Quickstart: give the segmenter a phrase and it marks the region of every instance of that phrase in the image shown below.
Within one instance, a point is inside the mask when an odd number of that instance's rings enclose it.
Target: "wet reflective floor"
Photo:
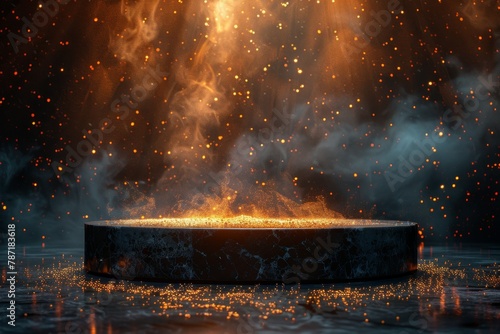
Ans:
[[[6,261],[2,261],[2,278],[0,300],[2,307],[1,333],[239,333],[351,333],[355,332],[384,333],[495,333],[500,331],[500,245],[451,245],[423,246],[419,248],[419,271],[410,276],[378,281],[336,284],[268,285],[227,285],[177,284],[122,281],[93,276],[83,272],[83,248],[29,246],[17,250],[16,259],[17,278],[15,295],[16,309],[16,327],[7,325],[6,308],[10,300],[8,296],[8,270]],[[6,247],[2,247],[1,258],[7,259]]]

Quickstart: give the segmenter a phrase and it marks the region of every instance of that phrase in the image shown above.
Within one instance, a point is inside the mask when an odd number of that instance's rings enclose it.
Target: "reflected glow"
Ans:
[[[433,324],[443,322],[451,312],[457,314],[457,302],[466,292],[451,288],[451,296],[446,294],[445,290],[450,291],[450,284],[473,284],[477,287],[489,287],[494,289],[500,287],[500,281],[496,273],[499,269],[498,264],[476,269],[472,272],[466,267],[451,268],[457,264],[448,262],[442,263],[438,260],[425,260],[420,263],[419,274],[403,280],[387,281],[376,281],[369,284],[330,284],[323,286],[296,286],[274,285],[228,286],[188,284],[161,284],[102,279],[85,275],[77,259],[53,259],[52,267],[40,267],[36,269],[42,279],[36,282],[32,288],[40,294],[57,293],[59,304],[65,315],[77,307],[82,327],[91,332],[98,327],[109,332],[113,329],[110,322],[115,317],[124,317],[121,313],[126,308],[131,315],[175,319],[182,321],[189,319],[191,325],[210,320],[223,326],[238,325],[250,325],[255,329],[279,323],[283,326],[306,325],[316,315],[327,321],[332,317],[347,317],[354,322],[374,322],[387,326],[405,326],[413,320],[425,320],[425,328],[432,328]],[[496,310],[479,305],[473,305],[482,309],[481,318],[494,319],[498,316]],[[410,306],[415,313],[407,313]],[[56,313],[60,318],[60,310]]]

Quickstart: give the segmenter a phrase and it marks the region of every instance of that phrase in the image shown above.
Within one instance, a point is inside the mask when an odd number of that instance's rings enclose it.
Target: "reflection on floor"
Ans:
[[[301,285],[247,285],[241,286],[189,284],[176,284],[121,281],[91,276],[82,271],[82,248],[24,247],[16,260],[17,269],[16,298],[17,314],[16,327],[7,326],[6,317],[1,321],[2,333],[196,333],[333,333],[372,332],[395,333],[423,333],[427,332],[454,333],[460,332],[491,333],[500,331],[500,247],[494,245],[422,246],[419,251],[419,271],[414,275],[390,280],[356,283]],[[7,266],[2,262],[2,286],[7,287]],[[8,305],[7,293],[1,293],[0,298],[1,305]],[[2,250],[2,257],[6,258],[6,251]]]

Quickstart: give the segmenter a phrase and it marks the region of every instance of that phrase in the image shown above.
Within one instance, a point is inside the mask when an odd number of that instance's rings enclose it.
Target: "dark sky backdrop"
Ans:
[[[36,1],[2,2],[0,33],[0,216],[3,232],[8,222],[15,222],[24,241],[82,240],[83,221],[114,217],[167,216],[220,203],[234,213],[268,212],[272,214],[290,213],[292,204],[313,201],[322,195],[329,208],[351,218],[403,219],[418,222],[427,241],[463,240],[472,241],[500,240],[499,206],[500,146],[498,106],[500,95],[500,2],[404,1],[339,1],[333,3],[310,1],[210,1],[205,5],[192,1],[128,1],[66,1],[38,6]],[[71,160],[67,153],[94,149],[88,156]],[[82,132],[102,128],[86,137],[95,141],[90,147]]]

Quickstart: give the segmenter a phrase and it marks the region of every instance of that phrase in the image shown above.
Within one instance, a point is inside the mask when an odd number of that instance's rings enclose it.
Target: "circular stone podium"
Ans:
[[[410,222],[373,220],[291,218],[287,219],[270,219],[241,216],[233,218],[180,218],[97,221],[85,223],[85,270],[90,273],[124,279],[177,282],[234,283],[269,283],[273,282],[294,283],[355,281],[385,278],[408,274],[417,270],[418,224]]]

